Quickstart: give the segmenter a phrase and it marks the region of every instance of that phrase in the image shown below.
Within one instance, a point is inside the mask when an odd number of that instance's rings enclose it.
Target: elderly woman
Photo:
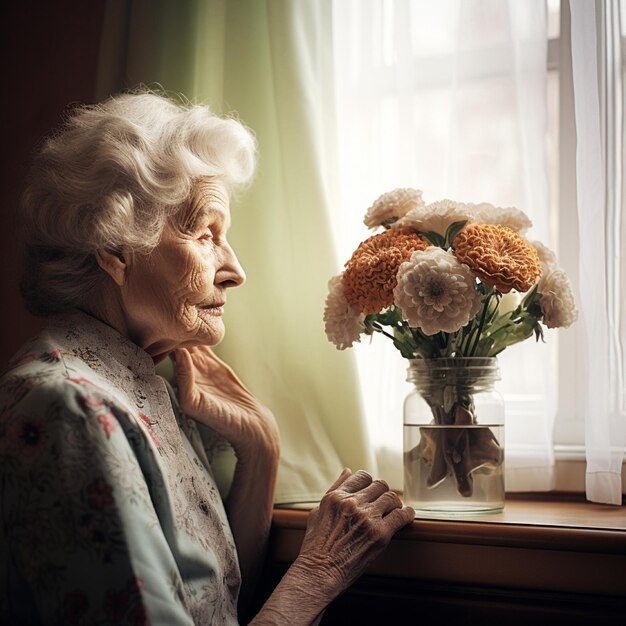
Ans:
[[[250,180],[254,170],[255,141],[239,122],[214,116],[205,106],[181,106],[157,94],[141,92],[114,97],[99,105],[74,108],[59,131],[48,139],[35,159],[22,204],[26,260],[21,292],[30,311],[47,318],[43,331],[17,354],[0,382],[1,589],[0,622],[15,624],[235,624],[249,599],[261,566],[270,525],[273,493],[279,455],[279,437],[275,420],[210,348],[224,336],[223,315],[228,289],[243,284],[245,276],[227,239],[230,193]],[[312,513],[300,554],[252,623],[259,624],[309,624],[318,620],[326,606],[355,580],[369,561],[385,547],[394,533],[413,519],[413,514],[383,482],[345,469]],[[236,453],[237,463],[228,497],[222,502],[211,469],[212,451],[217,440],[226,440]],[[176,391],[155,372],[155,364],[170,355],[175,361]]]

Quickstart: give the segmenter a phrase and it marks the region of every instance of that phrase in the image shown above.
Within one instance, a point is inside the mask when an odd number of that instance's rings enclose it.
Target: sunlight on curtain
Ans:
[[[237,114],[256,133],[260,151],[259,173],[251,189],[234,204],[230,238],[249,277],[246,285],[230,294],[226,317],[227,335],[219,351],[251,389],[275,413],[281,430],[282,450],[276,498],[278,502],[317,501],[345,466],[376,471],[360,409],[353,355],[337,352],[325,338],[322,318],[327,282],[335,271],[335,258],[327,216],[336,210],[329,202],[335,169],[326,140],[333,135],[330,6],[329,2],[277,0],[203,0],[180,2],[136,0],[125,3],[111,2],[103,45],[101,89],[157,82],[167,89],[210,104],[218,111]],[[115,40],[122,40],[124,54],[114,55]]]
[[[586,482],[587,498],[593,501],[618,505],[622,503],[621,469],[626,441],[626,291],[626,258],[623,253],[626,242],[626,225],[624,221],[624,114],[625,82],[622,43],[625,33],[620,31],[620,11],[626,8],[620,0],[597,2],[570,0],[572,43],[572,62],[577,143],[577,172],[578,212],[581,245],[579,261],[582,298],[580,323],[584,326],[584,339],[580,348],[584,355],[586,389],[584,406],[587,465]]]
[[[556,237],[550,216],[546,149],[547,123],[546,100],[547,30],[545,0],[439,0],[342,0],[333,4],[336,93],[338,123],[340,203],[332,226],[340,260],[347,260],[355,246],[368,235],[361,221],[366,210],[381,193],[403,186],[421,188],[426,202],[449,198],[460,201],[489,203],[523,209],[535,223],[529,235],[555,249]],[[551,489],[553,461],[552,430],[555,408],[556,332],[546,332],[546,344],[536,344],[531,340],[508,349],[499,358],[502,379],[498,386],[506,401],[507,490]],[[375,446],[380,472],[394,487],[401,487],[402,400],[410,388],[405,379],[406,363],[388,340],[377,336],[370,345],[368,338],[355,348],[369,430]]]

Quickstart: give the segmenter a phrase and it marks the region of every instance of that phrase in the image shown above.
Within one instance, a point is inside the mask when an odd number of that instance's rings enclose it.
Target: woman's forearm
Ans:
[[[242,585],[239,601],[240,610],[248,606],[263,565],[272,518],[273,500],[279,457],[279,445],[277,439],[269,438],[245,453],[237,452],[238,459],[230,491],[225,504],[238,555],[242,577]]]
[[[323,590],[320,581],[316,579],[312,570],[303,565],[296,559],[259,612],[250,623],[250,626],[281,626],[285,624],[292,626],[313,626],[319,623],[325,609],[337,593],[331,595]]]

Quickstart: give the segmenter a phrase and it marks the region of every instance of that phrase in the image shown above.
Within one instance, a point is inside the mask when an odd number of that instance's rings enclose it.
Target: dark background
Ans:
[[[1,78],[3,86],[1,99],[2,149],[0,220],[0,329],[0,372],[5,366],[7,361],[23,342],[36,331],[41,322],[27,313],[22,304],[18,288],[20,268],[15,216],[31,155],[42,140],[59,122],[67,104],[78,102],[93,102],[95,97],[100,38],[106,0],[20,0],[4,2],[0,12],[0,45],[2,65]]]

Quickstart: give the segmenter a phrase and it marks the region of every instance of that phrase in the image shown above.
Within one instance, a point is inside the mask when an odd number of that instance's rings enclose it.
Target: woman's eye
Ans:
[[[207,241],[213,239],[213,236],[211,232],[210,231],[207,231],[203,232],[199,238],[199,239],[203,241]]]

